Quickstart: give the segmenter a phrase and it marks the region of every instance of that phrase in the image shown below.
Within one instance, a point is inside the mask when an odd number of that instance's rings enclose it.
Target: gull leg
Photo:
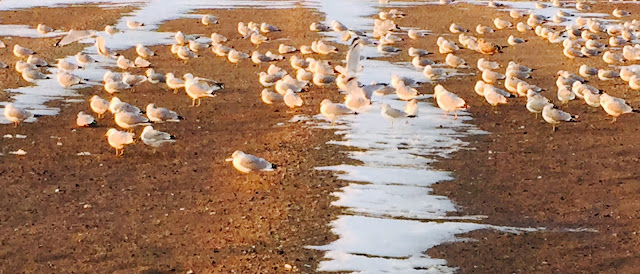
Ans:
[[[455,110],[454,113],[454,120],[457,120],[458,119],[457,110]]]
[[[17,127],[19,123],[18,122],[14,122],[14,128],[18,128]]]
[[[196,107],[199,107],[201,103],[201,99],[199,98],[196,99],[197,103]]]
[[[119,156],[119,152],[117,148],[115,150],[115,156]]]
[[[196,107],[195,106],[196,99],[192,99],[192,107]]]
[[[617,118],[618,117],[613,116],[611,123],[612,123],[612,124],[616,122]]]

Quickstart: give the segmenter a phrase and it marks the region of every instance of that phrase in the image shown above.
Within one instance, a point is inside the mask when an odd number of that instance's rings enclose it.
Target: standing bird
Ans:
[[[131,133],[120,131],[114,128],[109,128],[105,135],[107,138],[109,145],[115,149],[115,155],[120,156],[124,154],[124,146],[130,144],[134,143],[135,134]]]
[[[329,100],[329,99],[325,99],[321,102],[320,106],[320,110],[321,114],[331,121],[331,125],[333,126],[337,117],[344,115],[351,114],[353,113],[348,107],[342,104],[334,103]]]
[[[103,118],[104,115],[109,109],[110,102],[106,100],[101,98],[97,95],[94,95],[90,100],[90,106],[93,112],[97,114],[99,119]]]
[[[455,94],[450,92],[445,89],[442,85],[438,84],[434,89],[434,97],[436,100],[437,104],[444,112],[445,119],[449,111],[454,111],[455,119],[459,118],[458,117],[457,112],[458,109],[463,109],[467,108],[466,102]]]
[[[390,121],[391,121],[391,126],[393,129],[394,121],[397,120],[416,117],[414,116],[416,115],[411,115],[408,113],[404,111],[397,109],[393,108],[388,104],[383,104],[381,108],[381,115],[386,119]]]
[[[547,103],[544,107],[542,111],[542,116],[544,120],[548,123],[553,125],[552,131],[555,132],[556,126],[562,122],[578,122],[574,119],[579,116],[573,116],[568,113],[558,109],[551,103]]]
[[[187,74],[184,76],[185,82],[185,90],[188,95],[192,98],[192,106],[199,106],[201,102],[201,98],[208,97],[215,97],[214,92],[223,88],[224,88],[224,84],[211,81],[207,81],[203,79],[199,78],[194,78],[192,74]],[[209,85],[207,82],[213,83],[213,86]]]
[[[636,112],[640,112],[639,110],[634,110],[628,105],[626,103],[624,99],[611,96],[603,92],[600,97],[600,104],[607,114],[613,117],[611,123],[615,122],[618,117],[623,114],[627,113]]]
[[[10,121],[14,124],[14,127],[16,127],[22,122],[30,118],[34,117],[33,113],[23,109],[15,107],[13,103],[8,103],[10,104],[5,105],[4,114],[5,118]]]

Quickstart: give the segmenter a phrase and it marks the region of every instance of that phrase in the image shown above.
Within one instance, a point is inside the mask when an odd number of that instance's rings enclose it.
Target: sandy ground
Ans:
[[[182,92],[176,96],[164,86],[144,83],[118,97],[142,108],[151,102],[175,110],[186,119],[182,122],[156,125],[157,129],[172,133],[180,140],[173,146],[160,148],[156,153],[140,142],[128,147],[123,157],[115,157],[104,136],[107,128],[115,125],[110,115],[100,121],[98,128],[74,129],[76,112],[89,110],[87,103],[51,102],[63,110],[58,116],[41,118],[35,123],[24,124],[15,129],[9,125],[1,127],[3,134],[24,134],[27,139],[2,139],[2,153],[23,149],[28,153],[25,157],[0,156],[0,174],[4,191],[0,195],[3,210],[0,223],[0,270],[8,272],[143,272],[148,273],[192,270],[199,272],[280,273],[288,263],[297,271],[312,272],[323,254],[304,246],[326,244],[332,240],[327,225],[338,210],[329,207],[330,192],[343,185],[327,171],[315,171],[314,166],[338,164],[348,161],[336,148],[325,144],[334,134],[330,131],[304,127],[304,122],[286,123],[296,114],[316,115],[321,98],[337,98],[335,90],[313,88],[302,95],[307,106],[290,113],[283,104],[268,106],[260,102],[260,88],[256,74],[262,70],[247,60],[235,67],[207,50],[199,58],[185,63],[172,56],[166,47],[151,47],[160,55],[149,59],[159,72],[172,72],[178,75],[188,72],[224,82],[226,87],[215,99],[203,100],[201,107],[191,108],[191,100]],[[259,51],[275,50],[280,42],[301,45],[319,37],[306,31],[312,20],[320,20],[321,16],[305,8],[283,10],[211,10],[206,12],[220,16],[221,25],[205,27],[193,19],[171,21],[160,27],[162,31],[191,30],[185,33],[209,35],[213,30],[233,39],[228,44],[248,53],[256,48],[246,40],[240,40],[235,28],[238,21],[249,21],[252,15],[286,30],[269,36],[278,40],[260,46]],[[236,148],[268,159],[280,166],[276,172],[248,177],[238,172],[225,160]],[[101,86],[79,91],[88,99],[93,93],[108,98]],[[74,54],[79,48],[70,45],[62,54]],[[97,28],[114,19],[98,18]],[[130,58],[135,57],[133,49],[120,52]],[[33,47],[51,42],[40,39],[33,42]],[[277,65],[290,69],[286,59]],[[80,152],[90,152],[91,156],[76,156]],[[15,78],[15,71],[4,71]],[[131,73],[143,73],[141,68]],[[287,19],[293,13],[295,20]]]
[[[262,69],[247,61],[235,66],[208,52],[186,64],[171,56],[167,47],[151,47],[160,55],[149,59],[160,72],[190,73],[223,81],[226,87],[216,98],[205,100],[199,108],[190,108],[190,99],[182,94],[175,95],[164,86],[145,83],[119,97],[140,107],[152,102],[179,112],[186,120],[176,124],[163,124],[155,127],[176,135],[180,142],[154,152],[140,142],[127,148],[124,157],[115,157],[103,135],[114,124],[109,114],[97,128],[74,129],[75,113],[89,110],[85,103],[50,102],[63,110],[57,117],[42,117],[35,123],[1,127],[0,133],[28,135],[26,139],[0,139],[3,154],[22,148],[28,153],[25,157],[1,156],[0,272],[184,272],[190,269],[199,272],[282,273],[288,263],[301,272],[312,272],[323,254],[303,247],[325,244],[333,239],[326,225],[339,211],[329,206],[331,192],[344,184],[325,171],[315,171],[313,167],[349,162],[337,147],[325,145],[326,141],[335,137],[331,131],[302,127],[302,123],[286,123],[294,114],[317,114],[320,99],[340,99],[333,89],[312,89],[303,95],[306,106],[290,114],[284,105],[266,106],[259,101],[260,88],[254,75]],[[594,272],[633,273],[640,261],[637,255],[640,204],[633,194],[638,193],[636,165],[639,159],[635,149],[640,116],[624,115],[611,125],[602,109],[591,109],[576,100],[561,108],[580,117],[580,123],[564,124],[553,134],[550,125],[526,111],[522,97],[504,106],[492,108],[473,92],[473,85],[479,78],[475,69],[460,70],[474,75],[451,78],[442,84],[467,100],[476,125],[492,134],[468,137],[469,147],[438,163],[437,168],[455,172],[456,180],[435,185],[436,194],[448,196],[460,206],[460,215],[487,215],[483,223],[524,227],[547,227],[549,231],[515,235],[482,230],[465,235],[475,241],[447,244],[428,251],[431,257],[444,258],[465,273],[510,272]],[[299,46],[319,37],[306,29],[310,22],[322,19],[320,15],[304,8],[289,10],[252,9],[197,11],[220,16],[221,25],[205,27],[192,18],[167,22],[159,28],[163,31],[190,30],[186,33],[209,35],[213,30],[233,39],[228,44],[247,53],[256,49],[235,32],[236,23],[257,17],[286,30],[269,35],[274,41],[260,46],[259,51],[275,50],[280,42]],[[560,69],[576,71],[580,64],[605,67],[600,57],[570,61],[561,55],[561,45],[551,45],[530,33],[521,34],[511,29],[484,36],[487,40],[504,46],[510,33],[530,40],[526,44],[505,48],[502,53],[487,58],[505,65],[510,59],[537,69],[529,82],[548,89],[542,94],[555,100],[555,73]],[[490,26],[495,15],[508,20],[508,14],[470,5],[436,6],[411,7],[411,16],[396,20],[400,26],[422,27],[437,34],[446,32],[451,21],[472,29],[479,23]],[[70,8],[2,12],[3,23],[21,23],[21,17],[37,16],[52,27],[103,29],[102,25],[113,23],[124,10],[78,11],[88,17],[81,26],[66,25],[52,17]],[[225,160],[236,148],[266,158],[281,166],[276,172],[248,177],[235,171]],[[58,49],[49,48],[55,39],[2,38],[11,47],[17,42],[53,58],[74,54],[83,46],[72,45]],[[635,107],[640,106],[637,94],[620,81],[603,82],[593,78],[590,83],[614,95],[626,98]],[[0,70],[2,89],[26,85],[13,70]],[[403,41],[400,46],[425,48],[435,52],[436,34],[413,41]],[[481,55],[464,49],[458,55],[473,65]],[[94,94],[109,97],[99,86],[80,91],[87,99]],[[0,60],[9,63],[16,62],[9,49],[1,49]],[[405,50],[387,60],[410,62]],[[598,232],[565,232],[570,228],[591,228]],[[612,5],[593,6],[595,10],[611,12]],[[418,90],[431,94],[432,85],[424,84]],[[133,49],[120,52],[129,58],[136,57]],[[434,61],[444,62],[444,55],[430,55]],[[637,14],[637,7],[622,5]],[[330,57],[334,62],[344,57],[339,55]],[[75,155],[87,151],[91,156]],[[443,37],[458,40],[452,34]],[[284,61],[279,66],[289,68]]]
[[[435,185],[435,193],[452,198],[461,208],[460,215],[485,215],[489,217],[482,223],[524,227],[547,227],[548,232],[514,234],[480,231],[462,235],[475,240],[440,246],[428,252],[429,256],[446,259],[451,266],[459,266],[463,273],[600,272],[633,273],[640,261],[637,255],[640,204],[634,194],[639,192],[636,168],[638,160],[637,146],[640,115],[623,115],[613,124],[601,108],[591,108],[579,101],[572,101],[561,109],[580,116],[580,123],[561,124],[557,132],[552,133],[551,126],[525,109],[526,98],[516,98],[507,105],[493,108],[473,92],[473,84],[480,78],[475,67],[476,60],[481,57],[506,65],[510,59],[536,69],[529,82],[547,89],[543,94],[557,104],[555,81],[557,71],[561,69],[576,72],[581,64],[603,68],[609,66],[599,57],[571,61],[562,55],[562,45],[552,45],[531,33],[522,34],[512,29],[485,35],[486,40],[506,47],[509,34],[528,39],[528,43],[503,49],[503,53],[488,57],[466,50],[457,53],[474,68],[459,71],[477,74],[472,76],[453,77],[442,84],[467,100],[473,118],[472,123],[491,134],[468,137],[469,148],[455,153],[451,159],[443,159],[435,166],[455,173],[456,180]],[[506,13],[487,8],[461,4],[450,6],[427,6],[411,8],[411,16],[396,20],[400,26],[415,26],[425,28],[456,42],[458,38],[447,31],[452,21],[473,31],[478,23],[493,27],[492,20],[497,16],[515,23]],[[632,90],[620,80],[604,82],[592,77],[590,83],[614,96],[623,97],[635,108],[639,108],[637,91]],[[436,52],[435,34],[418,41],[405,42],[407,46],[422,47]],[[593,10],[608,13],[616,7],[610,5],[599,5]],[[593,228],[599,232],[566,232],[566,229]],[[437,53],[428,57],[442,64],[445,56]],[[418,15],[435,13],[444,15],[424,20]],[[405,52],[389,59],[409,60]],[[619,6],[637,14],[638,6]],[[431,87],[426,85],[421,89],[431,93]]]

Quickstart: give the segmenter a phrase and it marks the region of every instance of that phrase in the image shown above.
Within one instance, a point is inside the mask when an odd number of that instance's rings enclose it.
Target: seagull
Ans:
[[[527,42],[527,40],[520,38],[515,37],[512,35],[510,35],[507,41],[509,45],[514,46],[523,43]]]
[[[10,104],[5,105],[4,111],[4,115],[6,119],[14,123],[14,127],[16,127],[22,122],[30,118],[34,117],[34,114],[24,109],[19,108],[15,107],[13,103],[8,103]]]
[[[540,94],[532,90],[528,90],[527,93],[527,98],[526,107],[531,113],[535,113],[537,119],[537,114],[542,112],[544,107],[549,103],[549,99]]]
[[[134,63],[135,67],[142,68],[147,68],[151,66],[151,62],[150,62],[139,56],[137,56],[134,61]]]
[[[90,106],[92,110],[93,111],[97,114],[99,119],[103,117],[105,112],[106,113],[109,109],[109,101],[106,100],[101,98],[97,95],[95,95],[90,98]]]
[[[491,105],[495,107],[496,106],[500,104],[507,104],[507,98],[503,95],[500,93],[496,92],[494,88],[489,88],[485,87],[483,87],[483,95],[486,101]],[[486,86],[490,86],[492,85],[488,85]]]
[[[618,62],[623,62],[622,57],[621,55],[613,53],[609,51],[605,51],[603,55],[603,59],[606,63],[611,64]]]
[[[237,51],[235,49],[231,49],[228,53],[227,57],[228,57],[229,62],[234,63],[232,64],[236,64],[241,61],[239,60],[245,59],[249,59],[250,57],[250,55],[246,53]]]
[[[383,104],[381,108],[381,115],[386,119],[390,121],[391,121],[391,126],[393,129],[394,121],[398,119],[412,118],[416,116],[411,115],[405,111],[393,108],[388,104]]]
[[[135,29],[140,28],[146,25],[143,23],[130,20],[128,20],[127,19],[126,24],[129,29]]]
[[[435,62],[427,58],[422,58],[419,56],[414,56],[412,60],[412,64],[415,68],[420,69],[424,69],[425,66],[430,65],[434,65],[435,63]]]
[[[281,29],[277,28],[277,27],[263,22],[260,26],[260,31],[264,33],[275,32],[281,31]]]
[[[81,84],[84,79],[75,75],[69,73],[65,71],[58,71],[57,76],[57,80],[60,85],[65,88],[68,88],[72,86],[77,84]]]
[[[397,95],[399,99],[406,101],[414,99],[415,98],[419,96],[418,91],[414,88],[412,88],[403,84],[397,86],[396,91],[396,95]]]
[[[21,73],[28,69],[37,70],[38,68],[36,65],[25,62],[25,61],[20,60],[16,62],[15,66],[15,70],[19,73]]]
[[[640,112],[640,111],[632,109],[625,101],[624,99],[611,96],[603,92],[600,97],[600,104],[608,115],[612,116],[613,118],[611,122],[615,122],[618,117],[623,114],[627,113],[636,112]]]
[[[495,18],[493,22],[497,29],[501,30],[512,26],[512,23],[509,22],[505,20],[503,20],[499,18]]]
[[[112,35],[120,31],[114,27],[110,25],[106,25],[104,31],[109,34]]]
[[[213,24],[218,24],[219,22],[211,15],[210,15],[206,14],[208,15],[203,15],[201,19],[201,23],[206,26]]]
[[[485,58],[479,58],[477,62],[477,67],[480,71],[489,70],[495,70],[499,68],[499,64],[496,62],[489,61],[484,59]]]
[[[256,32],[253,32],[250,37],[250,39],[251,43],[257,46],[268,41],[268,38]]]
[[[195,52],[191,51],[188,46],[179,46],[177,52],[177,56],[181,59],[186,61],[189,59],[193,58],[197,58],[198,56]]]
[[[114,128],[109,128],[106,134],[109,145],[115,149],[116,156],[120,156],[124,154],[124,146],[130,144],[134,143],[135,134],[131,133],[120,131]]]
[[[155,107],[155,104],[152,103],[147,105],[146,110],[146,115],[150,121],[157,123],[170,122],[178,122],[184,118],[180,116],[174,111],[172,111],[166,108],[159,107]]]
[[[227,37],[224,36],[220,34],[213,32],[210,37],[212,41],[212,43],[217,44],[219,44],[227,41],[228,40]]]
[[[563,87],[558,89],[557,96],[559,101],[560,100],[562,103],[563,104],[567,104],[570,100],[574,100],[576,96],[571,90],[563,86]]]
[[[631,14],[630,12],[618,9],[617,7],[612,13],[612,15],[618,18],[627,17],[625,16],[630,16]]]
[[[584,64],[580,66],[579,71],[579,72],[582,77],[588,77],[597,75],[599,70],[597,68],[586,66],[588,65]]]
[[[418,103],[416,99],[411,99],[405,104],[404,111],[409,115],[406,117],[417,117],[417,116],[419,112]]]
[[[165,75],[158,73],[157,74],[153,68],[150,68],[145,71],[145,73],[147,81],[153,84],[155,84],[166,81]]]
[[[136,52],[139,56],[143,58],[147,58],[151,56],[155,56],[156,54],[148,48],[143,45],[139,43],[136,46]]]
[[[37,67],[50,67],[50,66],[47,61],[34,55],[29,55],[26,62],[34,65]]]
[[[63,59],[59,59],[57,64],[57,68],[61,70],[67,71],[71,71],[79,69],[79,66]]]
[[[238,150],[233,153],[229,159],[225,160],[232,163],[235,169],[243,173],[248,173],[260,171],[274,171],[277,167],[276,165],[269,162],[262,158],[249,154],[247,154]]]
[[[460,26],[455,23],[452,23],[449,28],[449,31],[454,34],[464,32],[469,32],[469,30],[465,29],[466,28]]]
[[[478,24],[476,27],[476,31],[478,34],[482,34],[493,33],[494,31],[494,30],[487,26],[485,26]]]
[[[185,79],[185,90],[188,95],[192,98],[192,106],[199,106],[201,98],[208,97],[214,97],[214,92],[223,88],[224,88],[224,84],[213,81],[207,81],[213,84],[213,86],[209,85],[204,79],[200,78],[196,78],[191,74],[185,74],[183,78]]]
[[[109,80],[104,83],[103,87],[106,92],[110,94],[118,93],[124,90],[131,88],[131,86],[121,81],[115,81]]]
[[[126,58],[122,55],[121,55],[117,58],[116,65],[121,69],[126,70],[126,69],[135,67],[135,64],[130,60]]]
[[[122,102],[119,98],[114,96],[111,100],[109,104],[109,111],[113,114],[114,114],[121,111],[133,113],[140,114],[142,113],[140,109],[136,107],[125,102]]]
[[[527,25],[522,22],[520,22],[516,25],[516,29],[520,32],[522,33],[533,30],[533,28]]]
[[[482,79],[486,82],[490,84],[492,84],[498,81],[498,80],[502,80],[506,78],[506,76],[500,73],[491,71],[492,70],[484,70],[482,73]]]
[[[434,68],[430,65],[428,65],[424,67],[423,74],[429,79],[433,81],[439,79],[447,77],[445,76],[447,75],[445,70],[440,68]]]
[[[272,104],[279,101],[283,101],[283,95],[279,94],[280,93],[270,91],[270,90],[266,88],[262,90],[261,94],[261,98],[264,103],[267,104],[271,105]]]
[[[85,53],[81,52],[78,52],[75,56],[77,62],[83,66],[90,63],[94,63],[99,62],[93,58],[89,55]]]
[[[455,115],[455,119],[457,119],[457,109],[463,109],[467,108],[466,102],[455,94],[450,92],[445,89],[442,85],[439,84],[434,87],[434,97],[436,100],[438,107],[445,111],[444,112],[445,119],[448,112],[453,111]]]
[[[201,43],[194,40],[192,40],[188,42],[188,47],[191,51],[195,52],[199,52],[205,50],[210,47],[210,44]]]
[[[178,89],[186,87],[185,86],[185,81],[179,78],[176,78],[173,73],[168,73],[165,75],[166,81],[167,82],[165,82],[169,88],[174,90],[174,94],[176,94],[178,90]]]
[[[542,112],[542,116],[544,120],[548,123],[553,125],[552,131],[555,132],[556,126],[562,122],[577,122],[576,118],[579,116],[573,116],[568,113],[558,109],[551,103],[547,103],[543,108]]]
[[[153,129],[153,127],[149,125],[146,125],[140,135],[140,137],[144,144],[148,145],[152,147],[157,148],[165,144],[176,143],[176,137],[165,132],[160,131]]]
[[[296,107],[299,107],[303,105],[303,101],[302,98],[289,89],[287,91],[283,97],[284,102],[288,107],[292,109]]]
[[[420,57],[425,56],[431,54],[431,53],[426,50],[418,48],[410,47],[408,50],[408,55],[412,57],[416,57],[416,56]]]
[[[145,117],[138,113],[134,113],[123,111],[117,111],[114,116],[115,123],[119,126],[124,129],[131,130],[138,126],[143,126],[152,125],[149,119]]]
[[[278,52],[281,54],[282,54],[292,53],[298,51],[295,47],[282,44],[280,44],[278,48]]]
[[[96,38],[95,46],[96,48],[98,53],[103,56],[109,58],[114,58],[114,56],[120,55],[117,53],[113,52],[107,47],[106,46],[104,38],[100,36],[99,36],[97,37]]]
[[[22,77],[25,81],[34,83],[36,80],[45,79],[49,79],[51,78],[37,70],[32,69],[30,68],[26,68],[21,74]]]
[[[352,110],[347,107],[346,105],[332,102],[328,99],[324,99],[320,105],[320,113],[324,116],[331,121],[331,125],[333,126],[337,117],[344,115],[353,114]]]
[[[453,68],[467,68],[470,67],[466,65],[466,61],[463,59],[450,53],[446,55],[445,62],[448,66],[449,66]]]
[[[82,111],[80,111],[77,115],[76,123],[78,127],[88,127],[95,126],[98,124],[97,123],[94,118],[90,115],[86,114]]]
[[[20,46],[19,44],[15,44],[13,49],[13,53],[16,57],[20,58],[24,58],[34,54],[36,53],[32,50],[25,47]]]

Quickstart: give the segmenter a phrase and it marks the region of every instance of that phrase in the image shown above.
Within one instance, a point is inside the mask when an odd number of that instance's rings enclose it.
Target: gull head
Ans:
[[[105,135],[106,136],[108,137],[109,136],[117,132],[117,129],[113,128],[109,128]]]
[[[238,157],[241,157],[245,155],[245,153],[241,151],[237,150],[232,153],[231,158],[228,158],[224,160],[228,162],[229,162]]]
[[[382,107],[382,111],[385,111],[389,109],[390,107],[390,105],[388,104],[383,104]]]
[[[328,104],[333,103],[328,99],[324,99],[321,103],[320,105],[322,105],[320,106]]]

